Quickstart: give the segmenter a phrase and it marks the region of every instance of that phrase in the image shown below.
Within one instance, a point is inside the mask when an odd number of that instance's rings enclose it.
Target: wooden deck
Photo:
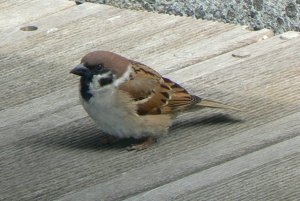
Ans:
[[[63,0],[39,1],[18,0],[14,1],[0,1],[0,46],[1,80],[0,117],[1,121],[0,140],[1,151],[0,156],[0,200],[83,200],[156,200],[300,200],[300,34],[296,32],[288,32],[274,37],[271,30],[249,31],[246,27],[216,22],[137,11],[123,10],[108,6],[85,3],[77,6],[74,2]],[[83,110],[78,100],[78,78],[68,73],[79,62],[81,57],[88,52],[99,49],[112,51],[149,65],[169,78],[177,81],[196,94],[207,98],[219,100],[243,108],[243,112],[205,109],[197,112],[182,115],[174,123],[168,136],[161,138],[158,144],[146,150],[138,152],[128,152],[124,148],[133,141],[127,140],[112,146],[100,146],[99,141],[102,134]],[[20,31],[20,27],[31,25],[39,27],[37,31]]]

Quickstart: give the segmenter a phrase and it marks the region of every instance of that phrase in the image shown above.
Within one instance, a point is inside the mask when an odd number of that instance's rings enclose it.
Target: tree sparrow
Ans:
[[[130,150],[141,150],[147,148],[156,141],[156,138],[168,132],[168,129],[171,125],[171,120],[174,119],[179,112],[206,107],[217,108],[229,108],[233,109],[232,107],[218,102],[200,98],[198,96],[189,94],[183,87],[167,78],[164,77],[149,67],[141,63],[126,58],[114,53],[106,51],[96,51],[86,54],[82,59],[80,64],[70,71],[71,73],[81,76],[80,83],[80,100],[85,110],[94,121],[96,125],[110,136],[101,142],[108,143],[122,138],[126,138],[145,139],[142,143],[130,146]]]

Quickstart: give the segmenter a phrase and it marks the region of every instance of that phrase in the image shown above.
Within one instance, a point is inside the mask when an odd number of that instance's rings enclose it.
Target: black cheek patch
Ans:
[[[99,84],[102,86],[104,86],[112,83],[113,81],[113,76],[111,75],[109,75],[109,77],[102,78],[99,80]]]

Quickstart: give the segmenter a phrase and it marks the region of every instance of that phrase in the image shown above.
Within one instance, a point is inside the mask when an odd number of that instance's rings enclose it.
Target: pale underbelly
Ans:
[[[121,138],[127,138],[131,137],[136,138],[140,138],[150,136],[159,136],[167,133],[168,129],[171,124],[171,118],[167,115],[149,115],[139,116],[136,112],[136,107],[129,96],[125,93],[121,91],[117,90],[114,87],[110,86],[96,90],[92,90],[90,91],[93,95],[88,102],[83,100],[81,96],[81,102],[84,108],[99,128],[108,134]]]
[[[151,135],[147,130],[142,123],[142,118],[135,113],[135,111],[131,111],[125,106],[120,104],[116,98],[109,98],[104,96],[100,98],[96,98],[92,97],[89,102],[82,102],[84,108],[92,119],[93,119],[97,126],[106,133],[120,138],[130,138],[128,137],[138,138],[145,137]]]

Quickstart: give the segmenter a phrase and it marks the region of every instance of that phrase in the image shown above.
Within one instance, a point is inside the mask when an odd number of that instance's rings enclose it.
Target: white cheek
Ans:
[[[93,77],[92,82],[90,84],[90,89],[96,89],[101,87],[98,80],[102,78],[104,76],[100,75],[96,75],[94,76]]]
[[[110,77],[111,72],[108,72],[104,74],[94,75],[91,83],[90,84],[90,88],[91,90],[95,90],[101,88],[103,88],[103,86],[101,86],[99,82],[100,79]],[[104,88],[105,87],[107,86],[104,86]]]
[[[129,80],[130,74],[132,73],[132,69],[131,66],[128,66],[128,67],[126,71],[120,78],[116,79],[113,83],[114,86],[117,87],[123,83]]]

